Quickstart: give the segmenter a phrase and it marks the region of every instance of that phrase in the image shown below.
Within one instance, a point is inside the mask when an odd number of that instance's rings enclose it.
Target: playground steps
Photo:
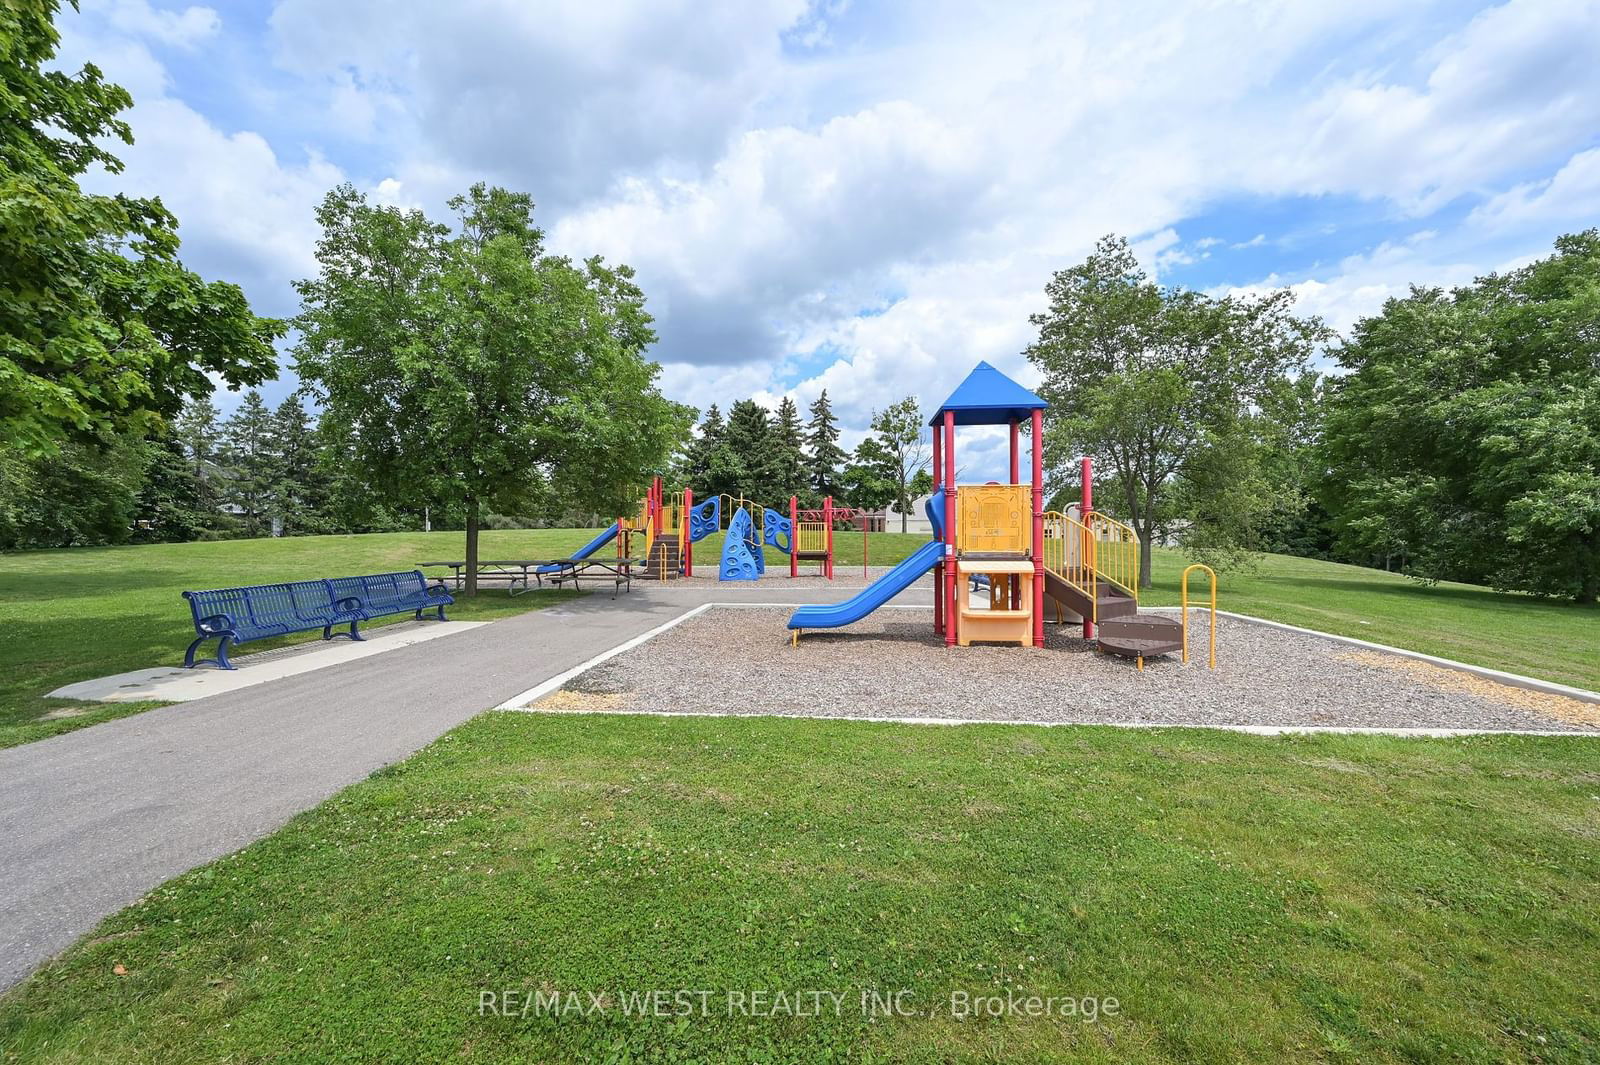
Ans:
[[[657,535],[651,548],[644,571],[644,578],[649,580],[677,579],[681,574],[681,547],[677,533]]]
[[[1098,643],[1101,650],[1130,658],[1142,658],[1181,650],[1183,630],[1181,623],[1172,618],[1148,614],[1136,614],[1102,621],[1097,630]]]
[[[1103,579],[1095,581],[1096,603],[1091,601],[1084,591],[1052,570],[1045,569],[1045,595],[1066,610],[1085,618],[1093,617],[1098,605],[1098,617],[1103,625],[1108,620],[1132,615],[1137,612],[1137,603],[1125,590]]]

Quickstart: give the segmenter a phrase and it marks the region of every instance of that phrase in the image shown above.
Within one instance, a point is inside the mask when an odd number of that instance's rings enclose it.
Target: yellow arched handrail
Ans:
[[[1197,569],[1205,571],[1210,581],[1210,596],[1209,657],[1208,662],[1209,668],[1214,669],[1216,660],[1216,617],[1217,581],[1215,573],[1211,568],[1202,564],[1192,564],[1183,570],[1181,580],[1181,590],[1180,597],[1182,616],[1182,661],[1187,664],[1189,657],[1188,624],[1188,601],[1187,586],[1190,573]]]

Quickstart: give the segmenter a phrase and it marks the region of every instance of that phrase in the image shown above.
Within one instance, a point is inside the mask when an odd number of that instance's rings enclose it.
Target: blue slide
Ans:
[[[854,597],[841,603],[829,605],[809,605],[798,607],[786,625],[791,630],[840,627],[860,620],[883,605],[934,567],[944,555],[946,546],[943,542],[944,492],[940,490],[931,495],[925,509],[933,528],[934,538]]]
[[[600,548],[614,540],[618,533],[618,524],[615,522],[570,557],[576,559],[582,559],[587,558]],[[540,567],[535,571],[542,574],[555,572],[561,568],[556,565],[548,565]]]

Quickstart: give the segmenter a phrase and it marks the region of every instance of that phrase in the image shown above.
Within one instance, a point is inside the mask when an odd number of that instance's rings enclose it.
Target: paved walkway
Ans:
[[[239,849],[383,766],[401,760],[459,723],[707,601],[824,602],[848,598],[857,588],[784,587],[781,578],[734,590],[728,584],[641,586],[614,599],[601,595],[506,619],[399,650],[123,718],[0,752],[0,990],[16,982],[100,922],[174,875]],[[904,594],[903,602],[930,603],[930,583],[926,578]]]

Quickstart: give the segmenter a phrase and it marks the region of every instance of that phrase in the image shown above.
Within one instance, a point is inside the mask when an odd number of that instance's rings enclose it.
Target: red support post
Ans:
[[[831,495],[824,498],[824,519],[826,543],[826,557],[824,561],[824,572],[826,579],[832,581],[834,576],[833,567],[834,540],[833,533],[834,516],[833,512],[832,499]]]
[[[1033,523],[1032,552],[1034,567],[1034,577],[1032,590],[1033,610],[1034,645],[1044,647],[1044,570],[1042,548],[1044,535],[1043,508],[1042,411],[1034,410],[1031,416],[1031,447]]]
[[[1081,460],[1081,491],[1080,518],[1088,528],[1088,516],[1093,508],[1093,480],[1092,459],[1084,456]],[[1095,626],[1093,621],[1086,617],[1083,623],[1083,639],[1095,639]],[[1088,560],[1080,556],[1089,544],[1080,544],[1080,552],[1079,565],[1080,569],[1087,565]],[[1091,579],[1095,581],[1094,588],[1098,596],[1098,579],[1091,575]]]
[[[790,569],[790,578],[798,577],[798,549],[800,545],[800,524],[799,519],[797,497],[792,495],[790,501],[791,534]]]
[[[941,424],[934,424],[932,432],[932,458],[934,491],[938,492],[943,486],[943,465],[942,456],[943,436]],[[942,557],[935,565],[934,630],[935,635],[941,635],[944,631],[943,600],[943,585],[944,563]],[[946,509],[948,517],[948,499],[946,499]]]
[[[956,490],[955,483],[955,430],[953,410],[945,410],[944,415],[944,480],[946,493],[944,589],[945,603],[945,646],[954,646],[957,641],[957,630],[959,623],[959,606],[956,595],[957,575],[955,561]]]
[[[684,558],[684,573],[686,578],[692,578],[693,572],[692,519],[693,503],[692,489],[686,486],[684,492],[684,512],[682,518],[682,531],[683,543],[679,546]]]

